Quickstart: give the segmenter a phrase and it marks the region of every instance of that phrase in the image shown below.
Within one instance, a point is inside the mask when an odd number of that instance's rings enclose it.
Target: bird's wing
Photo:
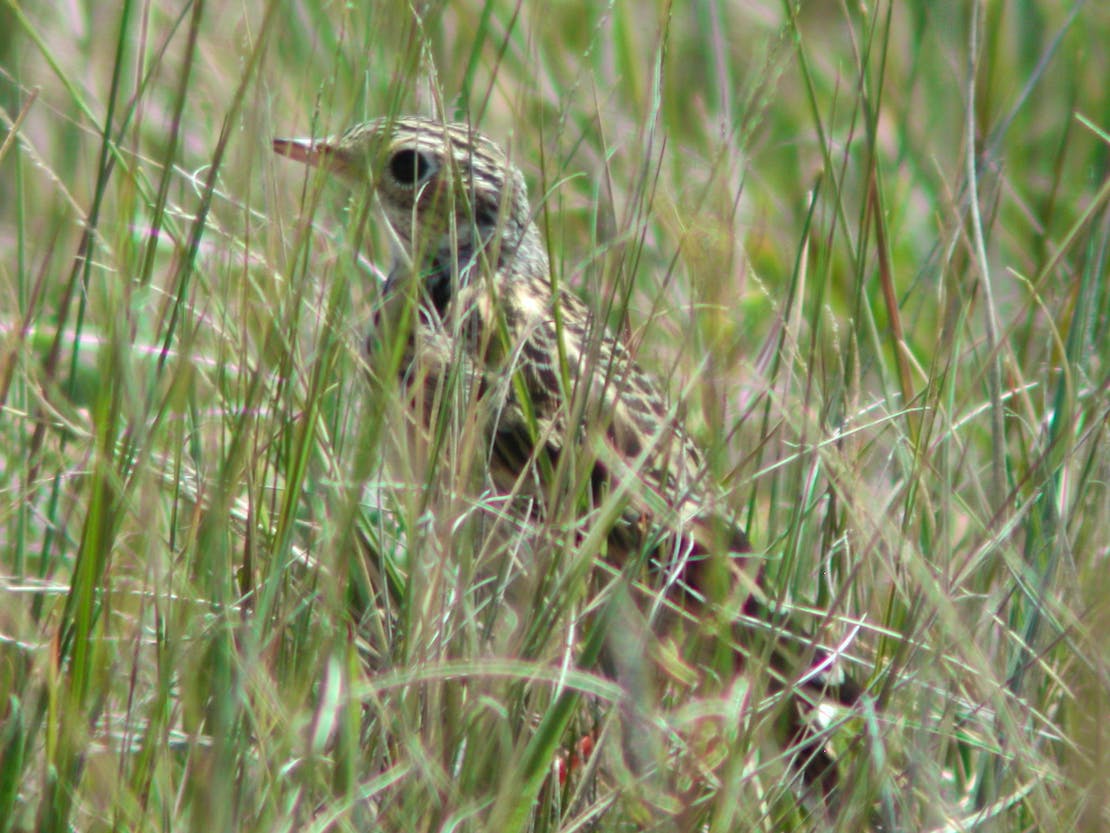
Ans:
[[[513,483],[501,481],[501,488],[520,488],[519,477],[532,478],[536,485],[549,485],[549,477],[561,474],[566,484],[589,483],[594,504],[615,513],[613,532],[623,550],[635,554],[649,548],[665,564],[717,552],[749,553],[750,547],[743,531],[730,520],[716,489],[706,487],[704,466],[678,415],[654,381],[638,367],[626,346],[600,329],[584,302],[566,291],[559,296],[559,326],[550,306],[525,312],[513,308],[506,316],[511,334],[511,360],[499,369],[503,379],[510,379],[495,426],[491,470],[501,470]],[[684,576],[697,589],[698,580]]]

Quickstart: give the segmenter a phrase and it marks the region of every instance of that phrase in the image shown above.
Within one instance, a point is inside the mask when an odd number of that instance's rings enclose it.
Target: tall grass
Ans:
[[[1110,826],[1108,493],[1108,319],[1110,18],[1097,3],[734,3],[488,4],[143,3],[0,6],[0,248],[0,830],[629,830],[1100,830]],[[531,564],[526,534],[488,535],[502,507],[474,491],[466,459],[475,424],[464,412],[428,443],[410,430],[389,373],[367,365],[362,349],[389,243],[361,197],[270,155],[273,135],[325,134],[385,112],[465,115],[507,145],[528,179],[557,280],[584,296],[681,403],[716,476],[758,546],[781,604],[812,609],[832,640],[853,632],[844,660],[870,691],[866,705],[833,715],[828,733],[843,779],[835,807],[808,802],[772,736],[780,712],[757,679],[644,705],[643,730],[671,751],[666,777],[638,781],[622,764],[620,692],[581,658],[597,648],[599,614],[589,595],[590,548],[567,533],[555,564]],[[597,751],[561,786],[551,773],[590,728],[602,729]],[[699,674],[674,653],[666,660],[675,676]]]

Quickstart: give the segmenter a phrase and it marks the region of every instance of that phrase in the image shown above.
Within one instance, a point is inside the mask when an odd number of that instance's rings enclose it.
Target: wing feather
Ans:
[[[490,466],[499,489],[522,491],[521,477],[532,480],[524,490],[536,497],[533,486],[545,491],[562,461],[565,483],[586,468],[595,507],[607,500],[619,502],[618,519],[609,535],[611,548],[623,558],[650,548],[668,569],[679,558],[693,566],[680,568],[680,577],[697,591],[701,584],[696,564],[711,552],[747,553],[751,549],[744,531],[731,522],[720,495],[706,487],[704,466],[696,447],[683,429],[680,415],[657,385],[640,369],[626,346],[603,331],[595,331],[589,308],[576,296],[564,291],[558,297],[561,328],[551,307],[514,308],[507,318],[513,343],[510,362],[497,370],[504,378],[515,377],[517,384],[506,384],[493,435]],[[503,296],[511,299],[514,286],[502,287]],[[559,357],[566,357],[565,378]]]

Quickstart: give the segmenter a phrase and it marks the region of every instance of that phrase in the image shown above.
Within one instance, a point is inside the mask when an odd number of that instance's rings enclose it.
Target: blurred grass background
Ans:
[[[1107,430],[1110,13],[1101,2],[883,3],[782,2],[440,3],[6,3],[0,7],[0,654],[0,830],[587,830],[661,829],[1099,831],[1110,826]],[[573,747],[574,733],[546,736],[562,685],[583,691],[601,714],[614,695],[603,679],[553,670],[571,651],[579,603],[568,603],[532,657],[492,659],[445,636],[464,592],[452,507],[413,500],[417,463],[396,460],[397,410],[366,386],[361,346],[387,250],[373,220],[365,230],[345,192],[270,154],[274,135],[323,135],[386,112],[438,112],[471,120],[506,145],[527,177],[557,277],[597,304],[616,298],[609,319],[682,403],[784,597],[829,610],[842,629],[862,625],[848,651],[877,708],[836,728],[831,743],[843,759],[844,799],[831,817],[791,802],[790,771],[753,752],[759,730],[725,700],[695,706],[738,720],[691,803],[666,820],[676,796],[623,799],[622,782],[589,772],[560,791],[541,752]],[[444,554],[443,575],[411,560],[403,543],[426,527]]]

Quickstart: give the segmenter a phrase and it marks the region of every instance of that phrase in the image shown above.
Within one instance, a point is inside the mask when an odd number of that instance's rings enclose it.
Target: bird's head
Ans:
[[[463,123],[448,123],[420,117],[381,118],[355,126],[341,135],[319,140],[274,139],[274,152],[336,173],[356,187],[371,187],[407,258],[422,270],[431,265],[460,272],[470,268],[476,259],[483,259],[496,268],[505,268],[522,250],[543,252],[532,220],[524,178],[500,146]]]

